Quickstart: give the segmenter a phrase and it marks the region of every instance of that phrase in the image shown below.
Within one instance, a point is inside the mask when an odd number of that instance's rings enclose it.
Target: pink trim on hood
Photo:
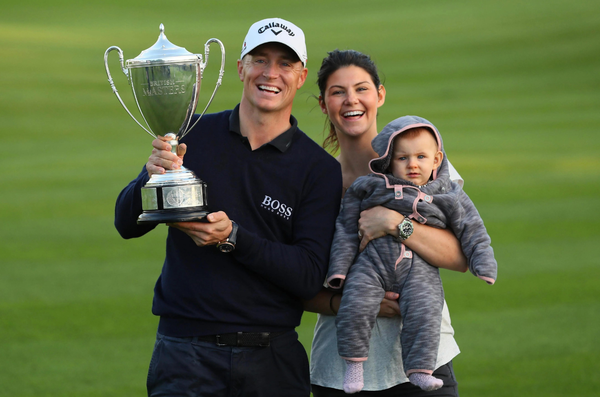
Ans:
[[[382,174],[375,172],[372,167],[372,163],[378,160],[382,160],[388,157],[391,145],[391,142],[396,136],[409,129],[416,128],[420,127],[427,128],[433,131],[436,138],[438,149],[440,151],[442,150],[442,146],[439,133],[433,125],[425,123],[416,123],[407,126],[391,134],[388,140],[388,143],[386,151],[383,155],[377,158],[370,160],[369,165],[371,172],[378,175],[382,175]],[[433,180],[437,179],[437,169],[433,171]],[[386,187],[391,188],[386,177]]]

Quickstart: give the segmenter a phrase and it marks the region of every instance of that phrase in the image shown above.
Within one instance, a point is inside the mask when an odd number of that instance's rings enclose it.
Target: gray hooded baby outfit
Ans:
[[[404,116],[389,123],[373,141],[372,146],[380,157],[370,161],[371,174],[358,178],[345,194],[337,221],[327,280],[330,287],[343,289],[342,301],[336,320],[339,353],[342,358],[353,361],[366,361],[371,333],[385,290],[400,293],[399,303],[403,322],[401,334],[402,357],[406,375],[416,372],[433,373],[438,350],[444,294],[438,268],[430,265],[390,235],[373,240],[359,253],[358,221],[361,211],[376,206],[383,206],[410,217],[414,221],[440,228],[449,228],[459,240],[473,274],[491,284],[496,281],[497,270],[490,239],[482,220],[471,200],[458,184],[450,180],[448,162],[445,154],[442,162],[427,185],[420,188],[410,182],[396,178],[387,171],[391,161],[394,138],[408,129],[422,127],[430,129],[437,138],[439,150],[443,151],[442,138],[435,126],[425,119],[414,116]]]

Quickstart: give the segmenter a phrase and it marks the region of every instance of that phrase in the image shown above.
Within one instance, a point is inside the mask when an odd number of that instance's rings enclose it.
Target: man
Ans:
[[[115,225],[124,238],[140,237],[155,226],[137,225],[136,220],[142,210],[140,189],[152,174],[179,167],[185,154],[186,165],[208,184],[209,214],[206,221],[169,224],[165,263],[155,287],[153,314],[160,316],[157,338],[148,376],[148,395],[223,396],[309,396],[308,359],[294,329],[300,323],[303,299],[311,299],[320,289],[326,273],[330,246],[342,191],[340,167],[337,162],[301,131],[291,113],[294,96],[306,79],[306,50],[303,31],[288,21],[271,18],[252,24],[244,42],[237,70],[243,85],[242,99],[235,109],[204,116],[179,147],[178,156],[171,153],[169,144],[161,137],[153,141],[154,150],[142,172],[120,194],[116,207]],[[232,252],[222,252],[218,247],[234,248]]]

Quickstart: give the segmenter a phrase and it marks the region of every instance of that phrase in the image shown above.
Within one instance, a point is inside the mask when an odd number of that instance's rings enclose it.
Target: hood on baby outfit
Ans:
[[[396,184],[398,180],[393,177],[388,169],[391,163],[393,152],[393,142],[396,137],[405,131],[413,128],[422,127],[429,129],[434,133],[438,144],[438,148],[443,154],[443,160],[439,167],[432,174],[431,180],[435,180],[441,173],[449,175],[449,168],[447,159],[443,147],[443,142],[440,134],[433,124],[426,119],[416,116],[404,116],[394,120],[386,125],[382,131],[372,140],[372,146],[375,151],[380,157],[370,160],[369,167],[373,173],[383,176],[389,185]],[[389,178],[396,179],[396,181],[390,181]]]

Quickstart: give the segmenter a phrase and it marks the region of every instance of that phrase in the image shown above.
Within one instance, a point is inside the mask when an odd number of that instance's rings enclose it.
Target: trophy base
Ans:
[[[137,222],[139,224],[153,224],[166,223],[204,221],[209,212],[202,209],[196,210],[178,211],[168,210],[146,211],[139,216]]]
[[[202,221],[207,216],[206,184],[191,171],[182,166],[180,170],[168,171],[164,174],[154,174],[141,190],[143,212],[137,220],[137,224],[150,224],[180,222]]]

